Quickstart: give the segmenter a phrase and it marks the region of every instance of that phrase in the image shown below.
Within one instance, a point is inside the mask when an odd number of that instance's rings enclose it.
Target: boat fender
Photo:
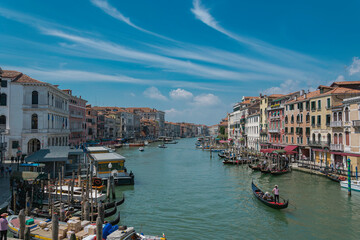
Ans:
[[[95,178],[93,181],[93,185],[96,186],[101,186],[102,184],[102,180],[99,178]]]

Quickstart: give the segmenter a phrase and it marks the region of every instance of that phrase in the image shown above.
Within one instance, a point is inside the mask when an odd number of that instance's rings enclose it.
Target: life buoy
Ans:
[[[102,186],[102,180],[99,178],[94,178],[93,181],[93,186]]]

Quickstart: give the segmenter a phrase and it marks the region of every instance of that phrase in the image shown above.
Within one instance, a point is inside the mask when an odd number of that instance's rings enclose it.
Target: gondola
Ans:
[[[109,221],[109,223],[113,226],[119,223],[120,219],[120,213],[119,211],[117,218],[113,220]]]
[[[250,168],[255,171],[260,171],[261,167],[261,165],[249,165],[249,169]]]
[[[240,164],[240,161],[236,160],[231,160],[225,159],[224,161],[223,159],[223,164],[229,164],[233,165]]]
[[[259,200],[266,205],[272,208],[277,209],[284,209],[288,207],[289,202],[288,200],[281,203],[276,203],[272,201],[273,202],[268,201],[264,199],[263,198],[264,192],[262,192],[252,181],[252,190],[257,199]]]
[[[107,212],[106,210],[104,213],[104,217],[106,218],[114,215],[117,211],[117,206],[115,206],[112,210]]]
[[[343,176],[339,176],[332,174],[327,174],[326,177],[333,181],[337,182],[346,181],[347,179],[347,178]]]
[[[291,169],[289,168],[285,168],[287,169],[277,170],[271,170],[270,174],[271,173],[273,175],[280,175],[291,172]]]
[[[266,173],[271,173],[271,170],[267,169],[260,168],[261,173],[268,174]]]
[[[224,153],[218,153],[218,156],[221,158],[226,158],[226,154]]]

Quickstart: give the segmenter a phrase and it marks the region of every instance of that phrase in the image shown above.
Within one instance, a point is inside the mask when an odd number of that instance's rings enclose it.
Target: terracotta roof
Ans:
[[[278,98],[284,96],[283,94],[272,94],[267,97],[269,98]]]
[[[136,111],[145,112],[157,112],[158,110],[146,107],[131,107],[129,108],[125,108],[129,111],[132,112]]]
[[[343,81],[339,82],[333,82],[330,87],[333,87],[335,85],[340,85],[338,86],[343,85],[357,85],[359,84],[360,86],[360,81]]]
[[[12,82],[25,83],[45,83],[38,80],[34,79],[30,77],[29,76],[17,71],[9,70],[3,70],[2,77],[6,78],[10,78]]]
[[[299,97],[295,100],[296,99],[287,102],[284,104],[288,104],[298,102],[304,101],[313,97],[315,97],[319,95],[320,95],[320,90],[317,90],[312,92],[306,93],[303,95]],[[305,96],[306,94],[306,98],[305,100]]]
[[[91,108],[94,109],[92,110],[98,111],[113,112],[111,113],[122,112],[127,112],[124,108],[116,107],[103,107],[95,106]],[[114,111],[115,110],[117,111]]]
[[[354,94],[359,93],[360,95],[360,90],[353,89],[341,87],[338,87],[334,88],[334,89],[323,94],[320,95],[336,94],[343,94],[347,93],[350,94]]]

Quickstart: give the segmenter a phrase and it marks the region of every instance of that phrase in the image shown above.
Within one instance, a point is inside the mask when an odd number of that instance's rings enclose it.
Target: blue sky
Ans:
[[[336,80],[359,80],[360,65],[358,40],[360,33],[357,29],[360,22],[358,17],[360,1],[300,1],[178,0],[106,0],[50,1],[2,0],[0,4],[0,66],[4,69],[19,70],[34,78],[72,89],[74,94],[80,95],[94,105],[110,105],[128,107],[152,107],[166,111],[166,119],[170,121],[184,121],[214,125],[244,96],[277,93],[286,93],[302,89],[311,90],[322,84],[327,84]]]

